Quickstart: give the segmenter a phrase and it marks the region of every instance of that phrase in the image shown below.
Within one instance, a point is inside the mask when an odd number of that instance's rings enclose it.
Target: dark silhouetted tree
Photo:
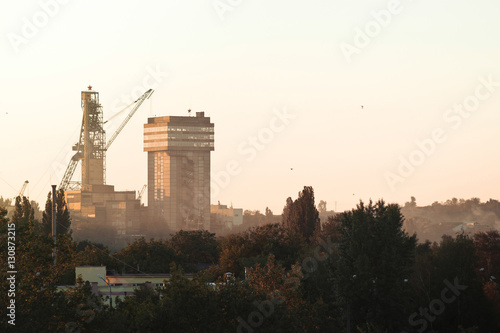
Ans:
[[[215,238],[215,234],[205,230],[186,231],[180,230],[172,236],[168,243],[172,249],[176,252],[177,256],[184,257],[187,263],[197,264],[198,263],[215,263],[218,261],[219,253],[217,242]]]
[[[386,205],[382,200],[373,205],[371,201],[367,207],[361,201],[356,209],[342,213],[340,217],[340,244],[336,275],[336,289],[339,297],[346,306],[345,317],[349,311],[352,327],[358,326],[364,329],[371,325],[383,328],[391,332],[399,331],[407,323],[408,319],[403,310],[402,301],[404,293],[404,281],[409,276],[414,257],[416,242],[416,235],[410,236],[402,229],[403,223],[403,217],[397,204]]]
[[[2,226],[6,223],[8,222],[7,216],[7,212],[6,208],[0,206],[0,225]]]
[[[274,216],[272,210],[268,208],[270,207],[266,207],[265,212],[265,216],[269,218],[272,218]]]
[[[493,329],[494,321],[494,311],[492,305],[485,296],[481,283],[478,278],[478,259],[473,239],[467,235],[459,234],[454,238],[450,236],[443,236],[441,243],[434,249],[435,253],[432,270],[433,283],[429,287],[431,294],[431,299],[438,299],[442,297],[443,289],[450,283],[458,287],[457,297],[451,302],[447,302],[445,311],[437,317],[435,321],[429,324],[429,329],[441,332],[458,331],[459,326],[468,327],[478,326],[480,332],[492,332],[497,330]],[[429,307],[428,300],[423,305]]]
[[[305,186],[303,190],[298,194],[298,198],[294,201],[290,198],[288,198],[282,214],[282,223],[288,228],[301,234],[306,241],[310,241],[311,235],[312,237],[316,229],[320,227],[319,213],[315,206],[314,199],[314,192],[312,187]]]
[[[56,196],[56,230],[58,235],[71,235],[71,219],[69,211],[66,202],[63,190],[58,190]],[[49,191],[47,198],[44,211],[42,215],[42,230],[44,234],[48,235],[52,234],[52,195]]]
[[[32,233],[36,232],[38,224],[34,218],[34,210],[31,206],[30,201],[25,197],[21,197],[17,196],[15,201],[15,205],[14,212],[11,219],[12,223],[16,223],[16,228],[20,228],[23,230],[25,229]]]
[[[320,200],[319,204],[318,202],[318,209],[319,213],[323,213],[327,211],[327,202],[323,200]]]
[[[417,206],[416,202],[416,198],[412,196],[411,195],[411,200],[410,202],[406,202],[404,206],[404,208],[406,208],[411,209],[416,207]]]
[[[131,243],[120,252],[115,255],[116,258],[120,259],[123,264],[122,270],[130,271],[136,273],[138,270],[145,273],[169,273],[170,263],[177,260],[176,258],[175,251],[170,247],[166,241],[152,239],[148,242],[142,237]]]
[[[46,204],[45,205],[45,209],[42,214],[42,232],[46,235],[51,235],[52,233],[52,195],[50,191],[47,196]]]
[[[0,197],[0,207],[5,207],[10,206],[12,201],[11,200],[11,199],[6,198],[5,200],[1,195]]]

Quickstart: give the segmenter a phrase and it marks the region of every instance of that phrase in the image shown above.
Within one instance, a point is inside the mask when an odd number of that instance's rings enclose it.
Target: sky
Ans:
[[[59,183],[72,154],[71,147],[77,140],[81,122],[80,92],[90,85],[99,92],[105,120],[117,113],[151,87],[155,90],[151,100],[144,103],[107,152],[107,182],[119,190],[140,190],[147,181],[147,155],[143,150],[143,125],[150,116],[188,116],[187,110],[204,111],[215,125],[215,151],[211,153],[212,201],[246,209],[264,211],[267,206],[280,215],[287,197],[295,198],[304,186],[314,187],[316,201],[326,200],[328,209],[341,211],[353,208],[361,200],[382,200],[403,204],[414,196],[419,206],[456,198],[499,199],[500,48],[499,2],[494,0],[447,0],[355,1],[297,0],[111,1],[42,0],[38,1],[1,2],[0,16],[0,196],[15,197],[26,179],[29,183],[26,193],[43,206],[51,185]],[[108,139],[126,115],[124,111],[107,124]],[[79,179],[78,169],[73,179]]]

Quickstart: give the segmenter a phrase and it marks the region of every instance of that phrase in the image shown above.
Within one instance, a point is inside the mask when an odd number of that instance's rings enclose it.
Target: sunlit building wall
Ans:
[[[197,112],[195,117],[171,116],[149,118],[148,123],[144,125],[144,151],[148,153],[148,206],[150,210],[152,219],[156,219],[167,225],[171,231],[186,230],[210,230],[210,152],[214,150],[214,126],[209,117],[205,117],[204,112]]]

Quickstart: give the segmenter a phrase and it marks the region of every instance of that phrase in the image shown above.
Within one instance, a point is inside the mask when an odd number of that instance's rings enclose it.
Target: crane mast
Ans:
[[[76,152],[70,160],[60,184],[58,188],[64,190],[81,188],[85,185],[96,185],[105,184],[105,156],[106,152],[126,125],[142,104],[147,99],[151,96],[154,90],[149,89],[133,103],[134,107],[113,134],[107,144],[105,144],[105,132],[103,127],[102,112],[102,108],[99,102],[99,93],[92,90],[90,85],[88,91],[82,91],[82,103],[83,115],[80,133],[79,140],[72,148]],[[80,160],[82,161],[82,183],[70,181]]]

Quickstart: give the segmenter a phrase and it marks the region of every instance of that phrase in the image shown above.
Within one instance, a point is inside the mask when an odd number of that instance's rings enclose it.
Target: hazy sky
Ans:
[[[349,210],[360,200],[381,199],[402,204],[414,195],[419,206],[456,197],[499,198],[500,90],[500,4],[499,0],[327,1],[260,0],[148,1],[3,1],[0,12],[1,32],[0,90],[0,195],[13,198],[27,179],[29,196],[43,205],[51,183],[58,185],[71,155],[71,145],[77,142],[81,119],[80,94],[90,83],[100,94],[106,120],[152,86],[156,90],[151,101],[144,104],[107,152],[107,182],[119,190],[138,190],[147,183],[146,154],[143,150],[143,126],[149,115],[187,115],[187,109],[205,111],[215,125],[215,150],[212,154],[213,202],[232,203],[237,207],[264,210],[266,206],[280,214],[287,196],[295,198],[304,185],[314,186],[316,200],[326,200],[330,209]],[[124,114],[111,122],[107,138],[123,119]]]

